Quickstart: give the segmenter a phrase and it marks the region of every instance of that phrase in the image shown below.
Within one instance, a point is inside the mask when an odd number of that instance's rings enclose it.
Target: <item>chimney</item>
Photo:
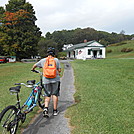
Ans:
[[[84,39],[84,43],[87,43],[87,39]]]

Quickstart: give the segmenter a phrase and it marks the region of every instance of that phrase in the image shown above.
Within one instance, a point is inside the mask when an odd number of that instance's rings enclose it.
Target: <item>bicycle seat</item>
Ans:
[[[28,80],[27,83],[29,85],[34,85],[36,81],[37,80]]]
[[[21,86],[15,86],[17,87],[12,87],[8,90],[11,92],[15,93],[19,93],[20,91]]]

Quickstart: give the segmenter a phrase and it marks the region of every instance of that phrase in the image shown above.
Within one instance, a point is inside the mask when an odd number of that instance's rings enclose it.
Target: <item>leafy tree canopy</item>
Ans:
[[[18,59],[24,58],[28,58],[32,56],[37,55],[37,45],[41,35],[40,27],[39,29],[35,24],[36,19],[37,21],[33,7],[30,3],[26,2],[26,0],[9,0],[9,3],[7,4],[5,9],[1,7],[0,9],[1,21],[2,24],[0,28],[1,34],[0,42],[2,42],[1,48],[3,53],[0,53],[2,55],[4,52],[4,55],[16,55]],[[2,39],[5,39],[8,38],[8,42],[7,42]],[[3,17],[2,15],[3,13]]]

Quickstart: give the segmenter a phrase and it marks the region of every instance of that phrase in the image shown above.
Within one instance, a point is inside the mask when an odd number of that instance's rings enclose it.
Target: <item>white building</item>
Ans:
[[[6,58],[10,61],[8,62],[16,62],[16,56],[10,56]]]
[[[83,59],[87,59],[98,58],[105,58],[105,50],[106,52],[105,46],[101,44],[96,41],[88,41],[90,42],[86,42],[74,45],[66,50],[65,50],[67,53],[67,58]]]
[[[73,44],[67,44],[69,45],[64,45],[62,49],[63,49],[64,52],[66,50],[73,46]]]

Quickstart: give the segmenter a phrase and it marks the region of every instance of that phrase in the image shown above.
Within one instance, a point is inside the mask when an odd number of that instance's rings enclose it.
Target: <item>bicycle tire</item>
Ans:
[[[39,107],[43,109],[44,107],[44,97],[42,93],[42,89],[39,93],[38,97],[38,101]]]
[[[18,121],[16,121],[17,117],[17,110],[18,112],[17,108],[13,105],[11,105],[7,107],[0,113],[0,134],[6,134],[4,133],[9,134],[16,134],[16,133],[18,126]]]

